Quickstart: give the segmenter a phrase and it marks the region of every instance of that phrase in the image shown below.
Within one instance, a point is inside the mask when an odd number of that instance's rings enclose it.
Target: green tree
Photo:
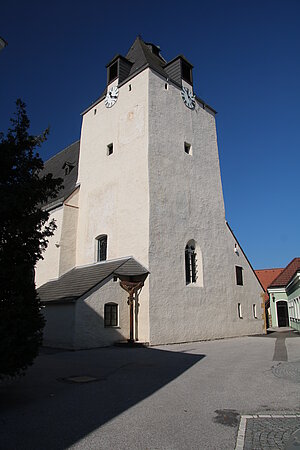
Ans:
[[[48,129],[38,136],[33,136],[28,133],[30,123],[26,113],[26,106],[19,98],[16,102],[16,112],[6,136],[1,132],[0,139],[0,255],[0,378],[22,374],[32,364],[42,342],[42,333],[44,325],[44,320],[34,281],[34,267],[37,261],[42,258],[42,253],[47,247],[48,239],[53,233],[56,227],[54,221],[48,222],[49,213],[42,208],[48,200],[55,197],[61,187],[62,180],[53,178],[52,174],[42,174],[43,162],[36,150],[47,139]]]

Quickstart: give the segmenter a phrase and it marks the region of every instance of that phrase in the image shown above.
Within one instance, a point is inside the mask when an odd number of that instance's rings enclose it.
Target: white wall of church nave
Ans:
[[[211,338],[233,333],[240,334],[240,323],[234,331],[227,326],[233,322],[229,318],[235,304],[232,273],[235,267],[229,267],[228,250],[228,234],[225,223],[225,216],[216,137],[215,120],[212,114],[206,111],[198,104],[193,112],[185,106],[181,98],[180,90],[171,84],[165,90],[165,81],[152,72],[150,76],[149,109],[149,169],[150,199],[150,251],[149,255],[150,285],[150,340],[152,344]],[[202,251],[204,286],[185,285],[184,250],[189,239],[194,239]],[[184,151],[184,141],[192,146],[191,156]],[[225,298],[228,306],[220,307],[220,302],[224,303]]]
[[[77,243],[76,264],[81,265],[96,262],[96,237],[102,234],[108,234],[107,258],[112,259],[131,255],[148,268],[149,228],[148,152],[148,70],[145,70],[129,82],[120,87],[118,99],[114,106],[106,108],[103,100],[83,116],[80,153],[79,174],[80,192]],[[141,333],[143,339],[148,340],[148,292],[147,285],[142,289],[140,315],[144,317]],[[107,156],[107,145],[113,143],[113,155]]]
[[[76,246],[77,234],[78,212],[79,188],[77,188],[69,197],[64,203],[63,214],[63,225],[61,234],[60,245],[59,275],[60,276],[73,268],[76,264]]]
[[[52,279],[58,278],[59,274],[60,245],[61,236],[63,219],[63,206],[61,206],[51,212],[48,223],[53,219],[54,219],[57,227],[54,233],[54,235],[47,239],[49,242],[46,250],[43,254],[44,259],[38,261],[35,270],[35,277],[36,287],[38,287]]]

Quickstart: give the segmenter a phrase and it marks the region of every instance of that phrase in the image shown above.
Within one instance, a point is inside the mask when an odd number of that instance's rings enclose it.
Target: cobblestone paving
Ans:
[[[242,416],[237,441],[236,450],[284,450],[286,445],[292,434],[294,432],[300,428],[300,414],[291,414],[265,414]]]

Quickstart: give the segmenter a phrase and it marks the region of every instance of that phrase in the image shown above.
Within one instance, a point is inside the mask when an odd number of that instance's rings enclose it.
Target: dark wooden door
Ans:
[[[277,311],[278,323],[278,327],[282,327],[289,326],[288,310],[288,306],[287,302],[283,301],[279,301],[278,303],[277,301]]]

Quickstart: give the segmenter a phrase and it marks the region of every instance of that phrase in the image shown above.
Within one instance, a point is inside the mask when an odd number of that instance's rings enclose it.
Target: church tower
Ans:
[[[138,338],[151,344],[158,344],[260,333],[262,328],[261,315],[261,287],[250,264],[226,222],[219,163],[214,109],[198,97],[193,86],[192,64],[181,55],[168,62],[162,57],[159,47],[137,37],[126,56],[116,55],[107,65],[107,86],[99,99],[83,112],[77,184],[78,193],[75,240],[72,249],[77,267],[132,256],[151,272],[137,301]]]

